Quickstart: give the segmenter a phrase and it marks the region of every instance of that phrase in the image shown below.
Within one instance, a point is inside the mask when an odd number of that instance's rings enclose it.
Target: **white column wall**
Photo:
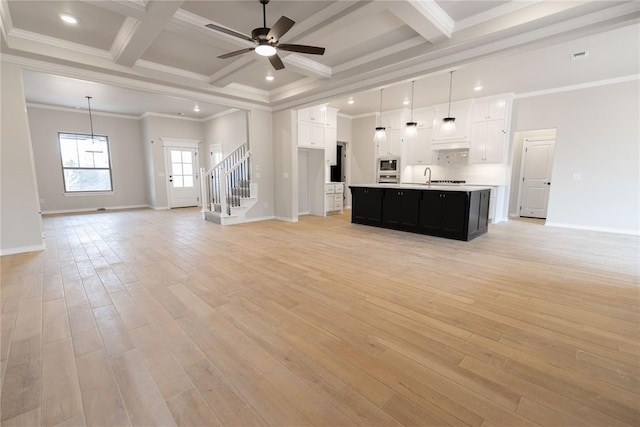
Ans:
[[[44,249],[38,192],[22,78],[22,71],[18,65],[1,62],[0,103],[1,108],[0,155],[0,254],[4,255],[14,253],[26,252]]]

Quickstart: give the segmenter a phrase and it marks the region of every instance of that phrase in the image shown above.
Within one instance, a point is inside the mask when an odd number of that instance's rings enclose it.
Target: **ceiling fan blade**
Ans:
[[[308,54],[323,55],[325,51],[324,47],[309,46],[305,45],[293,44],[279,44],[277,49],[282,49],[280,50],[295,52]]]
[[[275,54],[268,57],[271,64],[274,68],[276,70],[284,69],[285,67],[280,57],[276,54]]]
[[[216,58],[220,59],[224,59],[236,56],[245,53],[255,50],[255,48],[251,47],[252,48],[247,48],[231,52],[221,55]]]
[[[235,31],[213,24],[206,24],[205,27],[217,31],[239,38],[250,41],[255,41],[250,37],[248,36]]]
[[[295,23],[294,21],[284,16],[282,16],[272,27],[267,35],[267,39],[276,42],[287,32],[292,28]]]

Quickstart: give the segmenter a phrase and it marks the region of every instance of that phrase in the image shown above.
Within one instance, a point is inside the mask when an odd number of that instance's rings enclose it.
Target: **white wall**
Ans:
[[[337,124],[337,141],[346,142],[350,142],[352,138],[352,119],[349,117],[345,117],[341,115],[338,115]]]
[[[210,144],[221,144],[223,157],[225,157],[239,147],[247,142],[248,138],[247,110],[233,110],[228,113],[214,118],[204,123],[205,141],[205,146],[201,148],[206,151],[207,169],[211,168],[209,149]]]
[[[89,210],[100,208],[114,208],[148,206],[147,189],[147,179],[140,122],[134,118],[124,118],[93,114],[94,134],[108,136],[111,161],[113,193],[82,195],[65,195],[58,139],[58,132],[79,133],[90,133],[89,117],[87,111],[65,111],[32,107],[28,107],[28,116],[31,133],[38,186],[43,213]]]
[[[144,143],[145,162],[147,166],[147,179],[150,179],[149,190],[149,201],[154,209],[163,209],[168,208],[168,200],[167,187],[168,177],[166,171],[165,154],[161,138],[186,139],[204,141],[204,126],[202,122],[193,120],[151,115],[146,115],[142,121],[142,128]],[[207,166],[205,156],[199,155],[198,160],[199,164],[198,168]],[[206,153],[207,146],[203,151],[202,143],[199,151]]]
[[[285,110],[273,113],[273,173],[274,193],[275,215],[278,219],[289,221],[297,221],[298,217],[298,175],[297,152],[297,137],[293,135],[297,132],[296,121],[296,110]]]
[[[2,62],[0,75],[1,79],[0,116],[1,127],[0,136],[0,254],[3,255],[44,249],[38,194],[22,78],[22,72],[19,66]]]
[[[512,130],[517,131],[552,128],[557,128],[553,171],[547,224],[635,234],[640,234],[640,131],[639,127],[640,107],[640,82],[635,80],[621,83],[519,99],[515,100]],[[581,173],[581,180],[571,180],[574,173]]]
[[[376,177],[375,171],[376,147],[373,140],[376,124],[376,115],[369,116],[352,119],[351,164],[351,184],[365,184],[375,182]]]
[[[246,218],[253,220],[270,219],[274,217],[274,172],[274,145],[272,121],[272,113],[267,111],[254,109],[248,112],[248,117],[249,144],[251,151],[251,166],[252,172],[251,177],[251,181],[258,184],[258,200],[256,205],[247,213]]]

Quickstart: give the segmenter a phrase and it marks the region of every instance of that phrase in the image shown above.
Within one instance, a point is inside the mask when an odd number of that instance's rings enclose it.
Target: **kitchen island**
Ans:
[[[487,232],[490,192],[490,187],[446,185],[398,184],[367,184],[365,185],[351,185],[352,199],[352,223],[374,226],[418,233],[453,239],[468,241]]]

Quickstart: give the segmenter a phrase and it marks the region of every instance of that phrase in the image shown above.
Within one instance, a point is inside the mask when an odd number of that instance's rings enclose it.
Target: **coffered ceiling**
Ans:
[[[146,111],[172,114],[181,109],[194,118],[231,108],[254,106],[276,110],[330,101],[352,115],[378,109],[378,87],[396,88],[403,98],[415,78],[419,102],[425,105],[442,102],[448,88],[448,70],[455,69],[456,88],[485,84],[489,93],[540,90],[555,84],[575,84],[593,78],[613,78],[638,73],[638,26],[640,1],[545,1],[529,0],[507,1],[415,0],[375,1],[301,1],[273,0],[266,6],[267,27],[284,15],[297,22],[282,38],[282,42],[326,47],[325,56],[280,52],[286,68],[275,72],[267,59],[252,52],[224,60],[217,56],[253,45],[248,41],[205,28],[209,22],[250,36],[252,29],[262,26],[262,8],[257,0],[212,1],[145,0],[91,1],[33,1],[1,0],[2,59],[22,64],[30,72],[24,82],[29,102],[68,106],[77,105],[79,93],[87,88],[117,91],[129,104],[118,106],[117,96],[101,105],[96,98],[97,110],[134,114]],[[585,44],[603,53],[590,62],[586,72],[567,61],[572,49],[582,49]],[[70,14],[79,21],[73,26],[61,22],[60,14]],[[359,108],[346,105],[348,96],[360,96]],[[196,115],[190,107],[197,103],[202,109]],[[458,97],[468,97],[467,89],[459,89]],[[77,91],[57,89],[77,85]],[[616,43],[609,49],[600,47],[605,43]],[[547,74],[559,77],[546,82]],[[512,75],[517,71],[527,78]]]

